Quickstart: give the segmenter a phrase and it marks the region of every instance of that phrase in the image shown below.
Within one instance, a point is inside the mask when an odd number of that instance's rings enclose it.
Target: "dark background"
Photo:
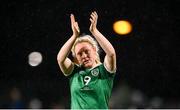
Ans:
[[[133,89],[137,89],[143,92],[147,97],[158,96],[166,100],[171,100],[179,102],[180,98],[180,68],[179,29],[179,21],[180,19],[178,10],[179,2],[178,0],[150,0],[148,1],[138,0],[74,0],[70,1],[66,0],[51,1],[45,0],[25,0],[24,2],[7,0],[0,3],[1,8],[0,23],[1,32],[0,39],[0,107],[2,108],[7,99],[7,95],[11,88],[15,86],[21,89],[26,102],[33,97],[37,97],[43,101],[44,108],[48,108],[51,102],[60,102],[68,107],[69,101],[69,90],[68,79],[64,76],[62,74],[57,64],[56,57],[60,48],[70,37],[72,33],[71,29],[69,16],[72,12],[79,23],[81,33],[90,34],[88,30],[90,25],[89,16],[92,11],[97,11],[99,16],[98,23],[98,28],[114,46],[117,54],[117,74],[114,83],[114,89],[123,82]],[[131,33],[127,35],[118,35],[113,31],[112,26],[115,21],[125,19],[131,22],[133,26],[133,29]],[[42,52],[43,60],[39,66],[35,67],[31,67],[28,63],[28,55],[34,51]],[[104,56],[103,51],[100,56]]]

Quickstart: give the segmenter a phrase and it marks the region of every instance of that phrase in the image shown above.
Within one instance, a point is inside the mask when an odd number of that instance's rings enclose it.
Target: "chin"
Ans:
[[[85,64],[84,67],[86,68],[90,68],[94,65],[90,64]]]

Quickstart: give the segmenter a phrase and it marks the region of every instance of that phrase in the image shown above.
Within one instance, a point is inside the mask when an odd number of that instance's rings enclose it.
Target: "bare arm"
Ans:
[[[105,64],[107,70],[111,72],[112,71],[116,71],[116,55],[115,50],[111,44],[104,36],[104,35],[101,34],[97,28],[97,22],[98,16],[96,12],[92,12],[91,15],[90,19],[91,23],[90,27],[89,29],[92,34],[96,39],[104,51],[105,51],[106,55],[104,60],[104,64]]]
[[[69,54],[74,43],[76,39],[79,35],[80,31],[78,25],[78,23],[76,22],[73,14],[72,13],[70,17],[71,19],[71,26],[73,33],[73,34],[70,38],[62,47],[59,52],[57,56],[57,60],[61,70],[64,74],[64,75],[68,76],[72,71],[74,67],[74,66],[72,62],[68,57]]]

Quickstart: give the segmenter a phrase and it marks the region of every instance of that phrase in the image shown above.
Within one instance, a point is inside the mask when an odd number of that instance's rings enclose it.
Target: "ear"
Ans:
[[[95,47],[93,47],[94,52],[97,53],[98,53],[97,48]]]
[[[94,47],[93,48],[93,49],[96,53],[96,48]]]

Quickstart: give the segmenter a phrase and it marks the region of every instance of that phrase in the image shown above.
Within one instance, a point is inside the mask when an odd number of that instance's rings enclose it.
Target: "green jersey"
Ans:
[[[91,69],[86,69],[82,67],[80,67],[76,65],[75,64],[74,69],[69,78],[70,80],[71,102],[71,109],[108,109],[108,103],[110,98],[111,92],[113,85],[113,81],[115,74],[107,71],[103,64],[101,64]]]

